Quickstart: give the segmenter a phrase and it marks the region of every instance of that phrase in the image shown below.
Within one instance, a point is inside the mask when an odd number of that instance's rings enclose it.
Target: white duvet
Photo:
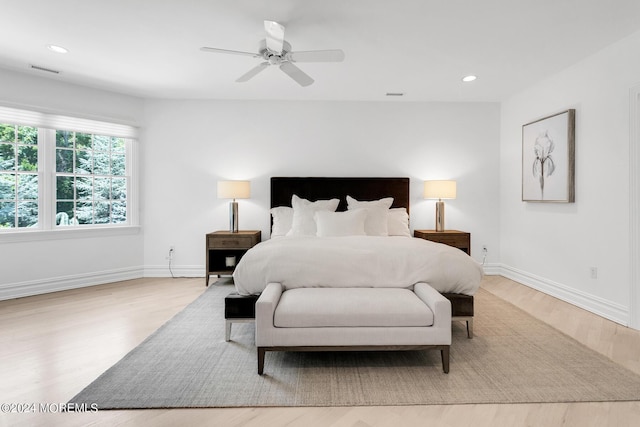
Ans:
[[[269,282],[279,282],[287,289],[306,287],[390,287],[407,288],[419,282],[426,282],[438,291],[474,295],[484,274],[481,265],[461,250],[442,244],[431,242],[423,239],[404,237],[351,236],[347,237],[292,237],[271,239],[258,244],[247,252],[240,260],[233,275],[235,285],[238,292],[243,295],[260,294]]]

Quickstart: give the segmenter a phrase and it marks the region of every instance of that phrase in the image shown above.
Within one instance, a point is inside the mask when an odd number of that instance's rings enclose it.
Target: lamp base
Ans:
[[[435,227],[437,232],[441,232],[444,231],[444,214],[445,210],[444,203],[445,202],[439,201],[437,202],[436,203],[436,215],[435,213],[436,222]]]
[[[230,219],[229,228],[230,232],[235,233],[239,232],[238,231],[238,204],[236,201],[232,201],[229,205],[229,221]]]

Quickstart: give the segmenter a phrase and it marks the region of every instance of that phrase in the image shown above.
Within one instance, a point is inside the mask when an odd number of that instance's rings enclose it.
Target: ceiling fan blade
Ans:
[[[301,70],[291,62],[284,62],[280,65],[280,69],[288,75],[299,84],[304,87],[311,85],[314,81],[313,79]]]
[[[256,58],[260,57],[259,53],[254,53],[239,51],[230,50],[214,48],[210,47],[201,47],[200,49],[201,51],[217,53],[232,54],[238,55],[249,56]]]
[[[289,59],[294,62],[342,62],[345,57],[344,51],[338,49],[336,50],[325,50],[307,51],[291,52],[288,56]]]
[[[269,62],[263,62],[250,70],[246,73],[236,80],[236,82],[245,82],[249,80],[269,66]]]
[[[272,52],[277,54],[281,54],[283,50],[284,36],[285,27],[282,25],[274,21],[269,21],[265,20],[264,23],[265,30],[267,34],[266,37],[266,45],[268,49]]]

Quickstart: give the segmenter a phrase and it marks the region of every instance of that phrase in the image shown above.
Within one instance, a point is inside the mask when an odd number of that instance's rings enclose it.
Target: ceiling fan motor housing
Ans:
[[[289,61],[290,59],[288,56],[291,51],[291,45],[287,41],[283,41],[283,48],[282,52],[275,52],[267,48],[266,39],[260,41],[258,53],[272,65],[277,65],[284,61]]]

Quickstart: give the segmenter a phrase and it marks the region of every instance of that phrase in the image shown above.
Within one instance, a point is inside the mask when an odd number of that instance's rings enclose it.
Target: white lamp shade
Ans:
[[[424,199],[456,199],[456,190],[457,188],[456,181],[450,180],[432,180],[424,182]]]
[[[217,197],[221,199],[245,199],[250,198],[250,181],[217,181]]]

